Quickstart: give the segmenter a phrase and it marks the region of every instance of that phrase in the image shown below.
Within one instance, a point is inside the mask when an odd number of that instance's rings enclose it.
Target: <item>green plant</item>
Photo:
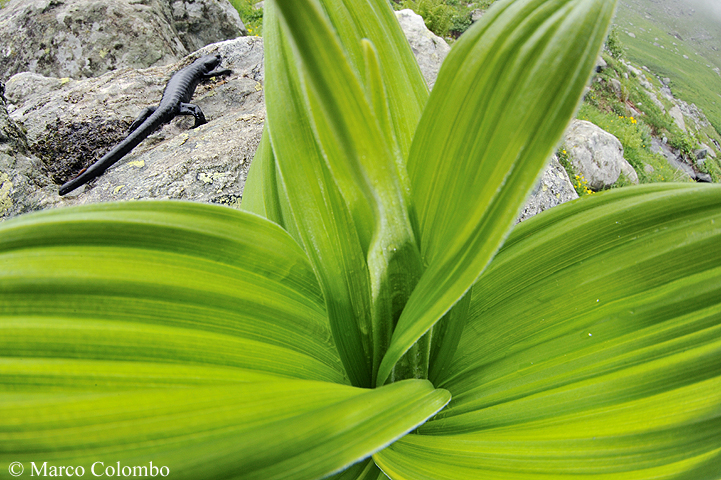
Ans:
[[[614,25],[611,29],[609,33],[605,44],[608,51],[615,59],[619,59],[623,58],[625,54],[625,50],[620,40],[618,27]]]
[[[468,8],[464,8],[459,11],[454,13],[451,18],[451,23],[449,27],[449,33],[453,35],[456,38],[466,31],[472,24],[471,12]]]
[[[682,156],[688,158],[692,158],[693,152],[697,147],[697,143],[695,139],[691,137],[688,133],[680,132],[679,131],[677,135],[672,135],[669,139],[669,145],[679,150]]]
[[[0,224],[0,467],[5,471],[11,462],[110,466],[165,465],[173,478],[314,479],[438,479],[595,477],[716,479],[719,466],[721,326],[721,189],[714,187],[667,185],[612,190],[555,208],[512,228],[515,218],[575,109],[598,54],[615,5],[607,0],[523,0],[499,2],[453,46],[430,95],[386,0],[318,2],[314,0],[266,0],[265,24],[267,124],[244,194],[244,212],[192,203],[134,202],[61,209],[17,218]]]

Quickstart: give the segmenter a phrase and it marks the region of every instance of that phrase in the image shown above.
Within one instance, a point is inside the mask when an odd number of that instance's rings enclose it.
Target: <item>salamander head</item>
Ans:
[[[201,57],[193,63],[199,63],[203,65],[207,71],[211,71],[215,69],[221,62],[221,58],[219,54],[213,55],[206,55]]]

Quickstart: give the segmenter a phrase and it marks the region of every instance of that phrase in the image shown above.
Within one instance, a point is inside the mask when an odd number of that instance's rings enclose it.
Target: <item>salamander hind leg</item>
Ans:
[[[200,108],[196,105],[187,103],[180,103],[179,115],[191,115],[195,117],[195,123],[193,127],[194,128],[207,123],[203,113]]]
[[[156,107],[148,107],[143,109],[136,119],[132,123],[129,128],[129,132],[133,132],[135,130],[151,115],[156,111]]]

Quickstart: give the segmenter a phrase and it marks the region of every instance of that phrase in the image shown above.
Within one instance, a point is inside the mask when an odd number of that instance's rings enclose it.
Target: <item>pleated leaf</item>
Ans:
[[[364,79],[368,77],[364,53],[360,39],[366,39],[376,47],[382,83],[387,92],[387,113],[392,127],[382,133],[390,133],[393,139],[390,143],[396,143],[400,151],[400,160],[405,163],[415,130],[428,97],[428,89],[409,44],[386,0],[321,0],[323,9],[337,34],[350,63],[359,74],[359,78]]]
[[[143,465],[168,466],[171,478],[288,479],[307,480],[321,478],[361,460],[404,434],[441,408],[449,400],[448,392],[433,389],[429,382],[412,380],[381,389],[367,390],[330,383],[292,380],[278,380],[211,387],[143,389],[117,392],[97,391],[21,394],[5,394],[0,404],[0,467],[7,471],[9,462],[21,462],[30,470],[30,463],[54,465],[83,465],[87,474],[108,473],[102,466],[128,466]],[[96,461],[105,464],[90,470]]]
[[[389,6],[367,1],[369,9],[363,17],[358,5],[324,5],[314,0],[301,2],[272,2],[266,10],[266,35],[269,39],[266,65],[268,120],[272,147],[297,230],[317,272],[328,304],[329,319],[344,363],[353,383],[360,386],[371,386],[383,355],[388,346],[394,325],[420,274],[421,265],[408,214],[408,182],[397,131],[403,131],[406,143],[410,143],[410,129],[416,126],[412,116],[400,121],[401,99],[390,100],[388,79],[417,79],[408,86],[418,85],[421,77],[416,69],[400,68],[388,58],[399,51],[411,54],[404,39],[400,49],[378,48],[369,40],[357,41],[349,49],[360,54],[348,54],[325,11],[339,24],[352,24],[351,29],[369,30],[374,24],[382,30],[400,33]],[[408,112],[420,111],[420,100],[426,91],[424,85],[410,98]],[[358,68],[365,72],[362,79]]]
[[[417,220],[417,235],[426,269],[406,307],[394,333],[391,346],[382,363],[377,384],[382,384],[401,355],[456,303],[470,287],[501,245],[555,145],[574,112],[594,66],[614,10],[615,2],[606,0],[518,0],[498,2],[456,43],[442,66],[413,140],[408,163]]]
[[[282,229],[259,217],[212,206],[173,202],[135,203],[68,209],[27,216],[3,223],[0,229],[0,350],[6,357],[41,358],[91,358],[99,360],[186,363],[243,368],[287,377],[344,382],[345,376],[330,331],[320,290],[306,255]]]
[[[453,401],[435,419],[376,456],[380,466],[394,479],[408,478],[461,479],[467,478],[514,479],[568,478],[649,479],[661,478],[716,479],[721,473],[721,237],[721,191],[720,187],[676,185],[616,190],[555,208],[518,226],[473,289],[470,318],[454,360],[439,384],[453,393]]]
[[[267,125],[263,131],[262,137],[249,171],[243,191],[242,201],[241,205],[243,210],[263,217],[279,225],[287,230],[291,222],[283,218],[284,205],[281,203],[286,199],[278,180],[276,163],[268,131]]]
[[[371,294],[365,255],[350,212],[347,208],[324,160],[312,129],[293,53],[277,20],[274,3],[269,3],[265,11],[265,34],[268,40],[266,47],[266,103],[268,111],[267,124],[279,174],[277,181],[286,189],[289,208],[288,223],[293,223],[320,281],[327,306],[328,316],[343,362],[353,384],[359,386],[371,386],[372,354],[370,318]]]

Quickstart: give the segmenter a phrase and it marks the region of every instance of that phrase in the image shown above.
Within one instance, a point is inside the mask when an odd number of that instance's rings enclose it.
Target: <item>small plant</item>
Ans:
[[[611,29],[607,38],[605,46],[609,53],[616,59],[622,59],[625,55],[625,49],[622,44],[620,40],[619,32],[619,28],[614,25]]]
[[[575,189],[579,196],[585,195],[589,195],[595,193],[587,185],[588,181],[585,178],[582,173],[574,174],[574,180],[573,184]]]
[[[400,4],[400,8],[410,9],[422,17],[427,28],[437,35],[442,37],[446,37],[454,23],[454,9],[443,0],[403,0]]]
[[[582,173],[576,173],[571,161],[570,156],[564,146],[555,152],[559,162],[564,168],[569,177],[576,192],[579,196],[588,195],[595,193],[587,186],[588,182],[585,178]]]
[[[670,137],[668,143],[674,148],[680,150],[680,155],[688,159],[692,159],[694,150],[697,148],[697,144],[696,140],[686,133],[679,133]]]
[[[0,224],[0,470],[17,472],[18,464],[98,468],[124,475],[140,465],[163,466],[174,479],[315,480],[534,478],[717,478],[721,426],[721,187],[660,185],[611,190],[562,205],[514,226],[516,217],[579,103],[616,6],[607,0],[520,0],[499,2],[453,46],[430,94],[387,0],[265,0],[266,127],[245,188],[242,211],[185,202],[136,202],[90,205],[23,216]]]

